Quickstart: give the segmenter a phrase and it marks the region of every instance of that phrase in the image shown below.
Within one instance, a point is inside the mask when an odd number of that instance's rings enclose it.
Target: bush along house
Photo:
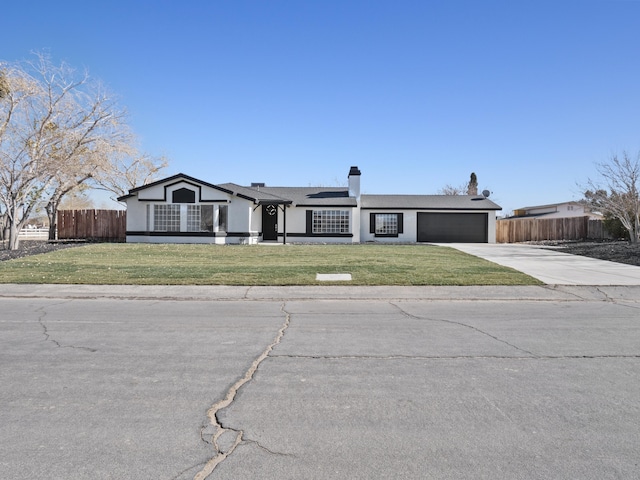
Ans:
[[[299,243],[432,242],[439,243],[495,243],[496,212],[502,208],[483,195],[369,195],[360,193],[361,170],[354,166],[349,170],[347,187],[270,187],[260,184],[241,186],[233,183],[213,184],[183,174],[179,174],[133,189],[117,200],[126,203],[127,215],[126,242],[171,243],[253,244],[264,242]]]

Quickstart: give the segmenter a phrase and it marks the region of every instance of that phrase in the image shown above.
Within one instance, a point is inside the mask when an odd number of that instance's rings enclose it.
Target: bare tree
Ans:
[[[470,176],[469,182],[458,187],[453,186],[448,184],[437,192],[440,195],[478,195],[478,185],[477,178],[476,174],[472,172]]]
[[[636,243],[640,241],[640,152],[634,160],[627,152],[623,152],[622,157],[615,155],[608,161],[596,164],[597,170],[601,177],[601,181],[588,180],[584,194],[587,201],[593,208],[620,220],[625,229],[629,232],[630,243]]]
[[[1,65],[0,72],[0,200],[6,208],[9,248],[14,250],[18,245],[18,233],[37,205],[44,205],[50,220],[50,236],[55,230],[55,220],[57,209],[63,197],[85,183],[99,172],[108,169],[113,156],[130,148],[131,136],[124,121],[126,112],[119,108],[112,96],[86,74],[79,75],[64,63],[58,66],[52,64],[48,57],[39,54],[34,62]]]
[[[0,99],[4,98],[8,95],[10,91],[9,84],[8,80],[6,76],[6,72],[4,70],[0,70]]]
[[[93,178],[93,183],[96,189],[107,191],[115,195],[111,198],[115,201],[119,197],[127,194],[129,190],[139,186],[145,185],[157,179],[161,170],[167,167],[169,161],[164,157],[155,158],[146,154],[140,154],[135,156],[127,155],[122,155],[114,156],[110,164],[110,168],[103,170]]]
[[[48,135],[51,125],[49,117],[41,115],[40,106],[37,100],[43,98],[46,93],[40,84],[22,69],[14,66],[1,65],[2,95],[0,99],[0,202],[4,205],[5,227],[9,248],[13,249],[17,247],[19,230],[25,223],[51,178],[51,170],[46,165],[45,152],[49,146]]]
[[[463,185],[464,186],[455,187],[449,184],[448,184],[437,192],[440,195],[463,195],[465,191],[466,187]]]
[[[63,199],[72,194],[84,192],[92,188],[96,178],[100,177],[103,173],[112,171],[117,157],[130,150],[129,137],[122,132],[108,132],[103,128],[100,138],[96,138],[79,148],[68,151],[63,150],[57,153],[62,166],[58,171],[51,185],[45,194],[46,202],[45,209],[49,219],[49,238],[54,239],[57,226],[57,212]]]
[[[97,208],[94,199],[86,194],[88,188],[84,188],[80,188],[75,190],[66,195],[60,203],[59,208],[61,210],[82,210],[95,209]]]
[[[7,220],[8,216],[6,212],[2,207],[2,205],[0,205],[0,245],[4,245],[5,238],[8,238],[8,232],[7,228],[6,228],[8,224]]]

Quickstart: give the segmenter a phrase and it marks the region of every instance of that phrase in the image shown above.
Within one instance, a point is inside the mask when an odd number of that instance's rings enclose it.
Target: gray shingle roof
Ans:
[[[138,191],[165,182],[182,178],[192,182],[197,182],[247,199],[260,204],[276,203],[283,204],[292,204],[296,206],[357,207],[357,203],[355,197],[349,197],[348,189],[343,187],[246,187],[231,183],[226,183],[214,185],[183,174],[179,174],[150,184],[141,186],[130,190],[128,195],[118,198],[122,200],[128,198]],[[501,210],[501,206],[482,196],[454,195],[374,195],[362,194],[361,199],[361,209],[426,210]]]
[[[361,197],[361,207],[364,209],[419,209],[442,210],[501,210],[501,207],[490,200],[482,196],[456,195],[367,195],[363,194]]]
[[[272,194],[268,192],[263,188],[246,187],[231,183],[218,184],[218,186],[230,191],[235,194],[248,199],[261,203],[290,203],[290,199]]]
[[[348,196],[348,189],[341,187],[262,187],[260,190],[280,197],[292,200],[293,204],[299,206],[338,206],[353,207],[357,206],[356,199]]]
[[[291,203],[297,206],[336,206],[353,207],[357,206],[355,198],[349,197],[347,188],[337,187],[333,188],[323,187],[247,187],[241,186],[231,183],[219,184],[220,187],[229,190],[246,198],[250,198],[260,203]]]

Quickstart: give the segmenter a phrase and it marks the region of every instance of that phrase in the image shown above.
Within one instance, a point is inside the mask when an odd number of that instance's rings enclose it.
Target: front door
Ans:
[[[268,205],[263,205],[262,210],[262,225],[263,241],[277,241],[278,237],[277,229],[278,209],[277,205],[270,204]]]

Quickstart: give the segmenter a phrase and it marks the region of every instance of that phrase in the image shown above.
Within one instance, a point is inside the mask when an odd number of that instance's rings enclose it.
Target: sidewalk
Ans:
[[[513,268],[551,285],[614,285],[621,286],[640,285],[640,267],[563,253],[533,245],[513,244],[479,244],[442,244],[501,265]]]

